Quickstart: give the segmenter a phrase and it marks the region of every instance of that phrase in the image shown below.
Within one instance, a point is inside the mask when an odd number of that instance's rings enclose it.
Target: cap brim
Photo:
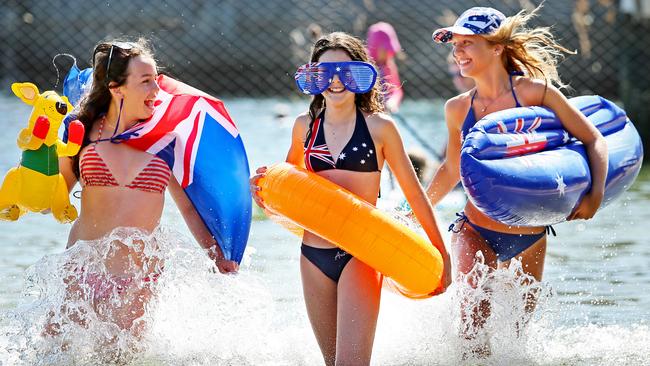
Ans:
[[[435,30],[432,34],[432,39],[437,43],[445,43],[449,42],[452,38],[452,34],[469,35],[474,35],[475,33],[471,30],[467,28],[459,26],[452,26],[448,27],[442,28]]]

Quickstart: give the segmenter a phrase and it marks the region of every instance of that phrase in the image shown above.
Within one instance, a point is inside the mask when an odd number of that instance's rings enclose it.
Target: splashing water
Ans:
[[[549,285],[537,281],[523,271],[521,263],[516,259],[512,259],[508,267],[495,270],[486,265],[482,253],[476,252],[476,263],[470,272],[460,276],[455,283],[452,303],[456,310],[454,328],[459,330],[456,341],[457,353],[463,361],[472,362],[480,360],[486,364],[520,364],[533,362],[534,357],[528,353],[529,336],[529,326],[531,322],[543,322],[548,303],[553,298],[553,290]]]
[[[166,201],[172,205],[162,223],[182,230],[160,230],[154,234],[160,258],[164,259],[165,269],[152,287],[154,294],[141,319],[148,325],[140,339],[97,317],[93,312],[87,310],[88,326],[83,328],[73,321],[63,324],[60,337],[42,337],[51,310],[59,313],[66,294],[64,280],[71,274],[63,269],[66,263],[85,263],[72,252],[94,252],[82,246],[40,259],[44,253],[60,252],[66,238],[59,223],[28,214],[17,223],[1,223],[0,272],[0,365],[94,365],[98,364],[169,365],[323,365],[322,358],[305,312],[298,268],[300,240],[267,219],[253,222],[247,260],[238,276],[223,276],[213,273],[213,266],[190,236],[171,200]],[[646,365],[650,347],[650,279],[646,265],[650,257],[644,223],[650,221],[650,177],[644,172],[623,199],[600,211],[593,220],[563,223],[558,237],[549,239],[545,277],[554,288],[544,283],[534,314],[526,314],[521,292],[527,287],[507,287],[504,283],[519,283],[509,268],[492,273],[499,281],[490,281],[488,298],[494,302],[491,314],[483,329],[491,347],[491,356],[480,360],[467,352],[474,343],[460,336],[462,323],[460,299],[485,297],[482,291],[458,282],[441,296],[415,302],[389,292],[383,292],[372,365],[521,365]],[[273,121],[272,106],[283,100],[236,99],[226,102],[247,143],[251,167],[285,159],[287,147],[267,142],[286,140],[292,130]],[[440,103],[406,101],[403,110],[414,119],[420,132],[442,144],[446,134]],[[14,140],[22,125],[8,123],[0,145],[0,166],[8,169],[20,158]],[[24,121],[30,112],[18,98],[0,96],[0,112],[9,120]],[[438,205],[435,213],[450,223],[463,204]],[[305,103],[298,101],[290,105],[293,116],[303,112]],[[529,319],[519,334],[513,323],[519,319]],[[406,134],[405,147],[418,143]],[[16,290],[24,283],[21,299]],[[60,349],[65,340],[69,343],[66,350]],[[390,189],[384,184],[382,196]],[[133,231],[124,235],[143,235]],[[470,295],[462,297],[464,288]]]
[[[13,365],[79,365],[112,364],[151,365],[299,365],[322,364],[322,359],[307,317],[302,299],[295,255],[274,257],[249,247],[239,275],[220,275],[215,273],[214,265],[193,241],[173,230],[162,228],[149,235],[130,229],[119,229],[102,241],[82,242],[59,254],[45,256],[26,271],[23,302],[15,309],[0,313],[0,361]],[[642,364],[650,342],[650,331],[645,323],[630,327],[587,324],[561,327],[562,309],[551,286],[533,281],[522,272],[521,264],[513,260],[508,268],[490,270],[479,255],[475,268],[451,286],[445,294],[427,300],[413,301],[387,291],[383,292],[372,364],[385,365],[473,365],[533,364],[544,365],[577,364]],[[136,247],[163,267],[157,279],[147,284],[135,280],[147,277],[147,271],[132,271],[133,291],[149,287],[154,294],[135,323],[143,324],[141,332],[121,329],[104,313],[98,313],[90,295],[71,301],[65,282],[85,265],[87,272],[111,277],[104,264],[116,242]],[[489,301],[491,312],[482,328],[477,329],[462,316],[483,301]],[[287,233],[288,240],[269,239],[252,242],[261,245],[273,241],[273,253],[283,252],[283,244],[293,253],[296,239]],[[116,287],[108,286],[108,303],[118,307],[125,300]],[[490,354],[482,358],[471,351],[489,343]],[[58,323],[58,336],[45,335],[47,323]],[[533,313],[526,310],[531,293],[538,301]],[[91,294],[98,288],[86,287],[86,293]]]
[[[204,352],[219,356],[216,361],[229,359],[246,352],[237,348],[238,344],[263,344],[264,339],[256,339],[256,335],[270,323],[269,306],[272,302],[261,280],[245,273],[235,276],[216,275],[213,263],[193,243],[172,231],[159,229],[149,236],[135,229],[119,228],[102,240],[79,242],[61,254],[46,256],[28,269],[25,280],[24,301],[19,307],[2,315],[3,324],[10,324],[5,328],[7,347],[2,358],[17,363],[33,365],[114,363],[121,364],[133,362],[147,355],[165,354],[165,358],[181,359]],[[108,264],[119,249],[136,249],[146,261],[138,266],[135,262],[142,262],[131,254],[125,272],[130,276],[115,276]],[[224,338],[241,340],[245,335],[247,342],[214,342]],[[158,268],[147,268],[154,263]]]

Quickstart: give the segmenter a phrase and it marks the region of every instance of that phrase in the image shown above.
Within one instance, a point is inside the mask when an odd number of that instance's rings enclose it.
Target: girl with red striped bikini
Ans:
[[[142,322],[136,321],[144,314],[145,306],[152,294],[151,285],[161,273],[163,265],[154,253],[157,245],[151,234],[159,225],[164,205],[164,192],[168,188],[189,227],[199,244],[207,250],[221,272],[232,272],[238,269],[236,262],[224,260],[218,245],[203,223],[166,163],[160,158],[121,143],[118,135],[152,116],[159,87],[156,82],[157,72],[156,63],[146,41],[136,42],[104,42],[97,45],[93,54],[93,75],[92,88],[81,103],[78,118],[84,125],[87,132],[81,151],[74,159],[64,158],[60,159],[60,168],[71,191],[78,181],[81,186],[81,213],[70,231],[67,248],[71,248],[81,240],[101,254],[99,263],[74,263],[69,270],[76,275],[66,278],[68,301],[89,301],[99,320],[115,323],[121,330],[129,330],[135,334],[140,334]],[[129,233],[125,244],[120,240],[111,241],[106,239],[115,229],[121,227],[134,228],[143,233],[143,239],[134,238]],[[69,320],[83,324],[85,315],[81,312],[63,319],[51,318],[47,333],[56,334],[59,326]]]

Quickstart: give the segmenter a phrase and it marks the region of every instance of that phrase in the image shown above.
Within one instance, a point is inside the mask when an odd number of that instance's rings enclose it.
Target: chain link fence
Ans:
[[[186,0],[180,1],[134,0],[1,0],[0,5],[0,42],[4,51],[0,63],[0,90],[7,92],[12,81],[32,81],[42,89],[54,88],[57,76],[51,59],[60,52],[76,55],[80,67],[88,67],[94,45],[101,40],[123,37],[132,38],[143,36],[152,41],[159,64],[166,72],[188,83],[221,97],[300,97],[293,84],[293,73],[298,65],[307,62],[314,37],[320,32],[345,31],[363,38],[369,25],[379,21],[389,22],[395,27],[406,57],[398,61],[406,98],[447,98],[456,93],[445,62],[451,48],[433,45],[431,38],[432,29],[452,24],[458,14],[470,6],[492,6],[511,16],[521,9],[533,9],[540,2],[536,0],[449,1],[395,0]],[[573,94],[598,94],[639,108],[645,129],[650,131],[650,71],[646,64],[650,54],[650,0],[546,0],[534,25],[552,25],[554,33],[566,47],[577,50],[578,54],[567,58],[560,66],[560,76],[574,88]],[[63,75],[71,64],[57,61]]]

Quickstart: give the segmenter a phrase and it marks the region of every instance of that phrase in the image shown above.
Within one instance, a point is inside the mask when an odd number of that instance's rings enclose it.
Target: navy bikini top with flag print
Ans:
[[[344,147],[335,161],[331,154],[325,139],[324,128],[324,110],[314,122],[310,133],[307,137],[304,148],[305,161],[305,165],[308,170],[315,172],[332,169],[338,169],[362,172],[379,172],[375,146],[366,122],[362,112],[357,109],[357,115],[354,130],[350,139]]]

